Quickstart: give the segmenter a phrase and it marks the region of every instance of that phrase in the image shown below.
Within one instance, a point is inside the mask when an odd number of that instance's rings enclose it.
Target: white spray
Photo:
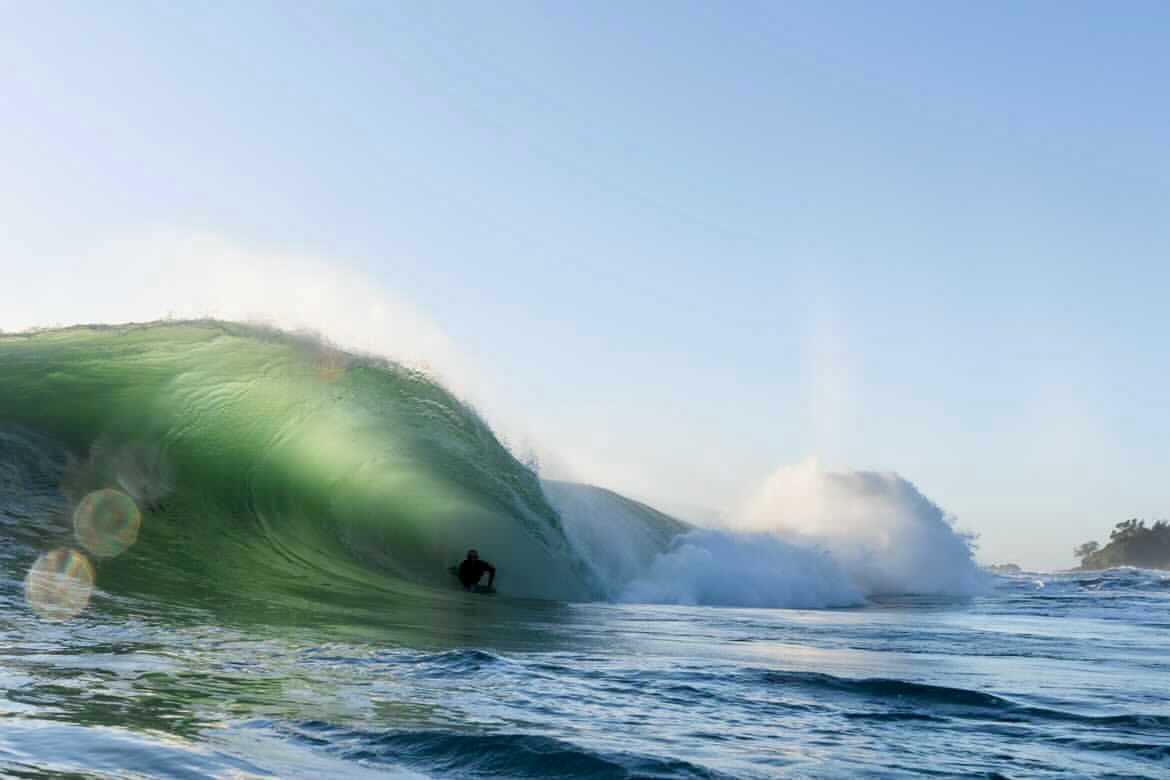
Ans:
[[[688,529],[659,544],[658,554],[649,559],[645,534],[600,529],[597,507],[582,513],[580,501],[557,500],[570,538],[608,581],[610,594],[622,601],[797,608],[844,606],[861,603],[868,597],[899,594],[967,597],[986,588],[987,576],[974,564],[971,538],[956,531],[950,519],[911,483],[895,474],[857,471],[828,471],[811,462],[778,469],[734,512],[723,529]],[[629,516],[621,526],[638,525],[638,517]],[[647,561],[635,574],[635,562]]]

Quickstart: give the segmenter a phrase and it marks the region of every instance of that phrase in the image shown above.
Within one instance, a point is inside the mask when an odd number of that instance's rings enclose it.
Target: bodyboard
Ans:
[[[495,588],[487,585],[476,584],[471,587],[468,592],[484,595],[496,594]],[[448,570],[460,583],[462,586],[462,582],[458,576],[458,566],[451,566]]]

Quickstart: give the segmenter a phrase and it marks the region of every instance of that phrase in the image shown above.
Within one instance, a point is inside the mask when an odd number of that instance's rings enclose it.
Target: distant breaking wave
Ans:
[[[98,585],[159,599],[184,598],[209,590],[265,602],[277,591],[311,602],[341,583],[417,601],[459,594],[446,568],[474,545],[500,568],[499,590],[506,595],[559,600],[611,600],[769,607],[844,607],[885,592],[967,596],[979,590],[982,575],[972,561],[970,545],[933,504],[897,476],[824,472],[811,466],[779,471],[752,504],[724,529],[701,529],[605,489],[541,479],[508,451],[476,413],[427,375],[384,360],[354,355],[310,337],[214,320],[119,326],[89,326],[0,337],[0,528],[27,547],[29,559],[55,545],[70,544],[70,519],[93,491],[117,490],[132,498],[142,517],[133,548],[122,558],[99,562]]]

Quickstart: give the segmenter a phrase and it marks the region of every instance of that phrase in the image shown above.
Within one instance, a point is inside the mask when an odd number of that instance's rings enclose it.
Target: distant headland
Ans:
[[[1110,535],[1109,543],[1102,547],[1097,541],[1089,541],[1075,548],[1074,555],[1081,559],[1080,569],[1103,569],[1118,566],[1132,566],[1146,568],[1170,569],[1170,523],[1162,519],[1147,527],[1146,522],[1135,518],[1117,523]]]

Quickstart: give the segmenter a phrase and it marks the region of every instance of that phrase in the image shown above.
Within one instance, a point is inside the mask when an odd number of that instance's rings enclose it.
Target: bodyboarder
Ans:
[[[488,589],[492,588],[496,571],[495,567],[489,563],[479,559],[478,553],[474,548],[468,551],[466,559],[459,566],[456,575],[466,590],[472,590],[479,582],[485,572],[489,573]]]

